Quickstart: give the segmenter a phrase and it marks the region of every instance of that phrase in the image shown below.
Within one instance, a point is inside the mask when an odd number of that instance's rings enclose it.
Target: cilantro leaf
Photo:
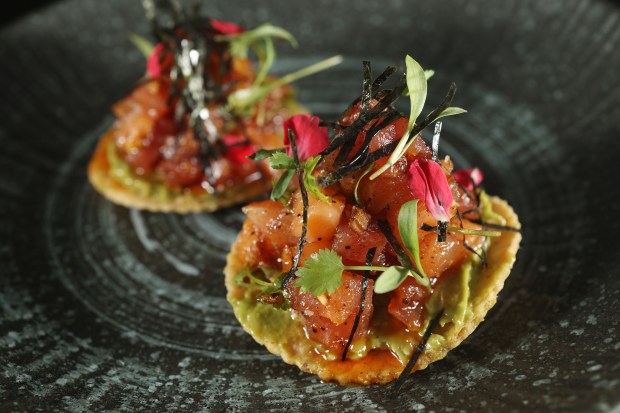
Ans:
[[[345,268],[341,258],[335,251],[328,249],[323,249],[315,253],[313,253],[309,259],[305,261],[305,266],[299,268],[296,274],[299,278],[295,282],[295,286],[299,287],[302,293],[309,291],[314,297],[319,296],[325,293],[331,294],[342,285],[342,273]]]
[[[275,152],[269,157],[269,161],[271,165],[274,169],[295,169],[295,165],[294,161],[292,157],[283,152]]]
[[[285,148],[279,148],[275,149],[268,150],[264,149],[260,149],[258,150],[253,154],[251,155],[247,158],[254,160],[261,160],[266,159],[271,157],[276,153],[281,153],[285,151]]]

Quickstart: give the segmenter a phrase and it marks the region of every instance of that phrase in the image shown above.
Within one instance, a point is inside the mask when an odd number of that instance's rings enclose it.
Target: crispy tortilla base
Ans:
[[[279,314],[285,322],[273,322],[274,311],[283,310],[255,311],[260,307],[255,307],[250,311],[243,311],[241,307],[247,290],[235,283],[234,277],[242,268],[241,250],[234,243],[228,257],[225,269],[227,297],[232,306],[236,316],[245,330],[260,344],[264,345],[271,353],[281,356],[285,362],[297,366],[303,371],[318,375],[323,381],[333,381],[343,384],[358,384],[387,383],[396,379],[401,373],[404,367],[389,350],[372,350],[365,356],[356,360],[327,360],[316,351],[315,346],[305,335],[301,322]],[[457,346],[473,332],[496,302],[498,295],[511,271],[521,240],[520,232],[504,231],[500,237],[494,238],[487,252],[488,265],[479,272],[470,299],[472,310],[461,327],[450,323],[441,328],[442,345],[422,353],[416,365],[415,370],[425,369],[430,363],[444,358],[449,351]],[[520,228],[518,217],[508,203],[497,197],[489,197],[494,211],[505,218],[508,226]]]
[[[153,212],[167,212],[182,213],[211,212],[223,208],[247,202],[268,192],[272,186],[269,178],[259,180],[230,190],[225,193],[212,197],[184,195],[163,199],[155,195],[145,196],[139,194],[117,180],[110,176],[110,164],[107,158],[107,146],[109,142],[113,138],[112,131],[108,131],[100,139],[88,165],[87,172],[88,178],[93,187],[106,198],[116,204],[126,207],[147,210]]]

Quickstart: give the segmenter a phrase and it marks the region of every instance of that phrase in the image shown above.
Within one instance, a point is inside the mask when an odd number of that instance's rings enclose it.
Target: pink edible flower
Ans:
[[[475,187],[479,186],[483,180],[483,176],[482,172],[479,168],[475,167],[470,169],[460,169],[454,172],[453,176],[457,182],[469,191],[473,191]]]
[[[255,151],[255,147],[252,143],[247,141],[242,135],[228,134],[223,137],[222,141],[226,147],[223,153],[224,157],[235,163],[241,164],[249,161],[248,156],[252,155]]]
[[[152,78],[156,78],[160,76],[161,72],[160,62],[162,53],[164,52],[164,47],[163,43],[158,43],[154,48],[147,60],[146,66],[148,75]]]
[[[411,165],[409,171],[410,175],[408,183],[414,197],[424,201],[429,211],[435,219],[441,222],[446,222],[450,220],[448,211],[453,202],[453,197],[445,174],[440,164],[434,161],[426,159],[417,159]]]
[[[284,144],[288,146],[286,150],[287,155],[292,156],[292,151],[287,130],[291,129],[295,135],[295,140],[299,161],[303,162],[309,158],[317,155],[325,149],[329,143],[329,134],[327,128],[319,126],[320,118],[306,114],[298,114],[289,118],[283,123],[284,131]]]
[[[227,35],[232,34],[236,34],[241,33],[245,31],[245,29],[233,23],[212,18],[210,20],[211,26],[218,34]]]

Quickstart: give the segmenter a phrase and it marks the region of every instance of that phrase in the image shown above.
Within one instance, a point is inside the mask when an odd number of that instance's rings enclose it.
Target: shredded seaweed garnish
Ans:
[[[328,174],[318,178],[318,184],[322,187],[327,187],[337,182],[341,179],[393,152],[400,143],[396,140],[368,154],[363,162],[347,163]],[[324,154],[328,153],[336,149],[349,139],[355,139],[363,127],[372,119],[368,116],[378,105],[382,110],[389,105],[388,100],[391,104],[399,97],[395,93],[401,94],[406,85],[403,77],[395,88],[385,93],[379,102],[383,102],[380,107],[378,102],[376,107],[368,112],[367,116],[362,116],[348,128],[343,131],[341,135],[337,136],[323,153]],[[412,136],[416,136],[423,130],[441,117],[446,116],[445,112],[451,107],[456,91],[456,85],[452,83],[446,95],[440,105],[434,109],[419,123],[414,126],[410,134]],[[354,126],[355,125],[354,129],[348,130]]]
[[[379,228],[386,238],[386,239],[396,254],[399,261],[403,267],[411,269],[415,268],[412,261],[406,253],[403,247],[401,246],[393,232],[388,222],[383,220],[379,220],[378,223]]]
[[[393,104],[401,95],[406,86],[405,78],[403,75],[397,85],[392,89],[386,91],[384,90],[376,92],[372,97],[378,100],[373,108],[364,113],[360,113],[358,118],[339,135],[335,137],[323,151],[321,155],[325,156],[337,149],[349,140],[355,140],[362,129],[372,120],[382,115],[382,113],[388,106]]]
[[[154,38],[165,47],[165,52],[159,54],[160,64],[169,56],[173,56],[172,64],[169,70],[169,77],[171,81],[171,89],[167,103],[174,108],[174,115],[179,137],[188,129],[192,130],[195,138],[200,146],[199,159],[204,169],[204,173],[211,190],[215,191],[215,182],[219,176],[218,169],[213,167],[213,162],[217,161],[226,147],[221,141],[218,130],[213,121],[208,106],[210,102],[222,101],[224,95],[233,85],[222,85],[221,80],[231,68],[232,62],[228,43],[215,42],[212,36],[207,34],[210,27],[209,20],[199,14],[199,10],[197,5],[188,14],[177,0],[142,0],[147,18],[150,22]],[[220,58],[219,70],[212,76],[205,70],[206,62],[210,53],[217,53]]]
[[[357,329],[365,306],[365,299],[367,286],[368,284],[369,270],[365,270],[363,273],[361,296],[359,309],[354,320],[354,321],[350,335],[346,343],[341,359],[341,361],[345,361],[347,356],[348,350],[352,342]],[[365,266],[371,266],[376,251],[376,247],[368,249],[365,262]]]
[[[391,390],[395,397],[399,395],[399,390],[412,373],[416,363],[423,352],[428,341],[433,332],[438,325],[441,318],[443,316],[444,310],[442,309],[432,318],[428,325],[420,342],[402,372],[392,386]]]
[[[447,239],[447,221],[438,221],[438,224],[436,228],[437,232],[437,242],[445,242]]]
[[[295,165],[295,171],[298,178],[298,182],[303,204],[302,223],[302,228],[299,242],[297,252],[293,258],[291,268],[282,281],[281,290],[285,290],[286,286],[295,275],[297,270],[305,242],[308,223],[308,218],[309,202],[307,190],[306,191],[304,180],[297,150],[295,133],[290,129],[287,131],[291,147],[293,158]]]
[[[371,90],[373,94],[376,93],[386,80],[393,74],[394,74],[397,69],[393,66],[388,66],[375,80],[372,85],[372,86]]]
[[[246,30],[232,23],[219,21],[199,13],[200,6],[197,2],[191,9],[184,10],[179,0],[143,0],[143,6],[158,48],[154,57],[159,59],[159,68],[152,78],[163,77],[169,78],[170,90],[167,103],[172,108],[177,128],[177,140],[189,129],[200,148],[198,158],[204,170],[203,187],[210,192],[216,192],[216,183],[223,171],[215,164],[230,148],[223,131],[217,129],[212,110],[216,106],[218,117],[224,117],[227,124],[236,124],[239,130],[235,135],[241,135],[248,141],[248,134],[243,125],[242,119],[255,113],[256,125],[262,125],[266,111],[265,99],[275,89],[336,65],[342,61],[342,56],[337,55],[280,77],[274,80],[267,76],[275,58],[274,40],[284,40],[296,47],[297,43],[294,37],[282,28],[264,23],[253,29]],[[240,87],[238,80],[229,80],[234,58],[248,59],[251,50],[256,61],[256,72],[250,87]]]
[[[386,108],[386,116],[379,123],[376,119],[374,124],[367,132],[363,142],[358,152],[351,157],[348,162],[348,165],[355,165],[359,163],[364,163],[368,155],[370,147],[370,143],[374,135],[398,119],[402,117],[402,115],[391,108]]]
[[[368,61],[362,61],[363,69],[363,83],[361,99],[361,103],[360,112],[364,113],[367,111],[371,101],[372,95],[372,74],[371,63]]]

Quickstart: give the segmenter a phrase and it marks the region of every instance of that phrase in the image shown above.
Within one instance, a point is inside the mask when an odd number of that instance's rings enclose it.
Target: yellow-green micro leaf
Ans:
[[[316,156],[308,158],[303,164],[302,167],[304,171],[303,174],[303,178],[304,184],[306,188],[315,198],[327,203],[330,202],[328,197],[322,193],[318,185],[316,178],[312,174],[313,171],[318,163],[321,159],[321,156]]]
[[[415,126],[415,122],[422,111],[427,97],[427,80],[425,70],[411,56],[407,55],[405,59],[406,71],[406,77],[407,89],[409,93],[410,103],[410,114],[407,129],[401,138],[398,144],[384,165],[369,178],[373,180],[395,164],[398,159],[402,156],[408,147],[409,140],[411,132]]]
[[[430,282],[429,278],[425,275],[421,275],[414,271],[410,271],[409,274],[411,276],[421,285],[425,287],[429,292],[432,291]]]
[[[406,81],[410,99],[410,110],[409,121],[406,136],[410,133],[418,117],[422,111],[427,97],[427,83],[425,71],[411,56],[407,55],[405,59],[406,69]]]
[[[394,290],[406,279],[410,272],[410,270],[404,267],[398,266],[391,266],[384,271],[376,280],[374,284],[374,292],[378,294],[386,293]]]
[[[131,42],[138,48],[145,58],[148,58],[151,54],[153,52],[154,46],[152,42],[140,35],[135,33],[130,33],[128,37]]]
[[[309,292],[316,297],[326,293],[331,294],[337,290],[342,284],[342,273],[346,267],[342,264],[342,259],[335,251],[328,249],[322,249],[317,252],[312,254],[310,258],[305,261],[305,265],[297,270],[296,274],[299,278],[295,282],[295,286],[299,287],[302,293]]]
[[[291,181],[295,174],[295,169],[288,169],[283,173],[274,185],[270,196],[271,200],[277,201],[284,195]]]
[[[464,109],[459,107],[449,107],[445,109],[435,118],[435,121],[441,118],[449,116],[452,116],[465,113],[468,111]]]
[[[398,215],[398,228],[401,239],[405,247],[411,254],[418,271],[421,275],[426,276],[421,264],[419,244],[417,218],[417,209],[418,199],[414,199],[402,205]]]
[[[228,110],[232,111],[238,114],[242,114],[251,111],[253,105],[260,100],[265,98],[272,90],[282,85],[290,84],[300,79],[314,74],[339,64],[344,60],[340,54],[332,57],[311,65],[287,74],[275,80],[263,83],[260,86],[254,85],[248,88],[238,89],[231,93],[228,97],[227,102]]]
[[[271,38],[265,38],[262,43],[262,47],[258,46],[256,47],[260,50],[256,52],[259,56],[259,70],[254,81],[254,86],[257,87],[262,84],[275,60],[276,54],[275,47]]]

